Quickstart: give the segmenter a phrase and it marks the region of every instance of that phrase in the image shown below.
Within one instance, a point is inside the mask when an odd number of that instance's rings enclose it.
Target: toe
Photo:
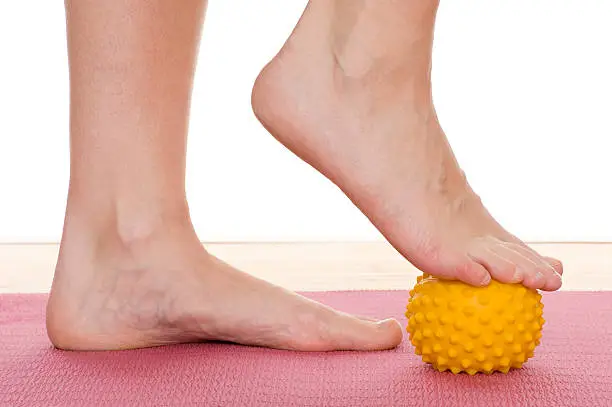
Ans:
[[[485,286],[489,284],[491,280],[491,276],[488,270],[479,262],[472,258],[473,259],[468,258],[458,266],[454,268],[456,280],[457,279],[473,286]]]
[[[555,258],[550,257],[546,256],[542,256],[545,261],[553,267],[553,268],[559,275],[563,275],[563,265],[561,261]]]
[[[521,282],[527,287],[535,289],[543,288],[546,282],[546,271],[547,267],[543,262],[539,261],[536,262],[516,249],[516,247],[511,247],[501,243],[491,247],[491,250],[508,261],[513,263],[516,267],[516,272],[514,282]]]
[[[551,265],[535,252],[523,245],[507,242],[494,238],[478,239],[477,244],[472,247],[469,255],[485,267],[494,279],[506,283],[516,283],[520,282],[528,288],[554,291],[559,288],[561,284],[560,276]]]
[[[561,262],[553,258],[545,258],[541,256],[535,251],[524,244],[504,243],[503,245],[507,248],[519,253],[530,260],[532,265],[527,274],[533,280],[539,280],[533,283],[539,285],[532,288],[537,288],[548,291],[553,291],[560,288],[562,283],[561,275],[563,271]],[[530,286],[532,285],[524,284]]]
[[[511,234],[510,234],[503,240],[507,240],[508,242],[516,244],[521,249],[523,253],[528,252],[540,259],[541,259],[551,266],[557,274],[562,275],[563,273],[563,266],[561,261],[555,258],[546,256],[542,256],[529,246],[517,237]]]
[[[379,321],[371,321],[364,319],[341,313],[337,313],[325,328],[329,334],[327,350],[352,350],[367,351],[392,349],[396,347],[401,343],[403,336],[403,332],[399,323],[394,319],[387,319]]]
[[[473,246],[468,253],[469,256],[485,268],[495,280],[505,283],[514,283],[522,281],[523,277],[522,271],[517,264],[516,256],[507,256],[507,254],[501,254],[491,249],[496,245],[492,245],[487,242],[479,242],[479,244]],[[522,258],[519,263],[523,262]]]
[[[556,272],[556,271],[548,262],[544,261],[542,265],[538,266],[538,273],[543,275],[543,283],[538,288],[545,291],[554,291],[559,289],[562,284],[562,280],[561,275]]]

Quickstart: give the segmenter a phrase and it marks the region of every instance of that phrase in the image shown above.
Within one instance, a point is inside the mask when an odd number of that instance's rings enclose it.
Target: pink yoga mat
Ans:
[[[370,353],[350,352],[318,353],[300,353],[214,343],[182,345],[131,351],[84,353],[58,351],[51,347],[45,334],[44,311],[46,295],[0,295],[0,406],[164,406],[187,405],[220,406],[385,406],[586,406],[612,406],[612,292],[562,292],[544,294],[546,324],[541,345],[524,368],[506,375],[500,374],[470,376],[436,372],[419,360],[407,339],[396,350]],[[307,296],[345,311],[376,317],[395,316],[405,325],[404,311],[408,293],[403,291],[311,293]]]

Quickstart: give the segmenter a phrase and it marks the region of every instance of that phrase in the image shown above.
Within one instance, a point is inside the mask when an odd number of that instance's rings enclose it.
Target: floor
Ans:
[[[393,249],[388,244],[380,242],[364,243],[213,243],[205,245],[209,251],[226,261],[254,275],[292,290],[311,291],[375,289],[408,289],[413,285],[418,272]],[[612,243],[572,243],[550,244],[539,243],[531,245],[541,253],[559,258],[564,262],[565,268],[563,290],[612,290]],[[58,248],[57,244],[0,244],[0,293],[23,292],[47,292],[51,284]]]

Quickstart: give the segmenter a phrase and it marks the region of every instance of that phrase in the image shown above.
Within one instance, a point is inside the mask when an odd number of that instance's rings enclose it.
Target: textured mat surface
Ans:
[[[85,353],[65,352],[52,349],[46,337],[44,323],[44,295],[0,295],[0,406],[162,406],[185,405],[228,406],[445,406],[612,406],[612,292],[563,292],[544,295],[546,324],[542,344],[524,368],[506,375],[499,374],[471,376],[437,372],[422,363],[407,340],[396,350],[371,353],[344,352],[328,353],[299,353],[220,344],[193,344],[131,351]],[[343,310],[373,317],[395,316],[403,323],[407,293],[402,291],[346,292],[312,293],[307,296]]]

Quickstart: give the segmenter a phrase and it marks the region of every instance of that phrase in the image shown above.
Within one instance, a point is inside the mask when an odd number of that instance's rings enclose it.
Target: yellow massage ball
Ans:
[[[422,356],[422,360],[440,371],[450,370],[454,373],[466,372],[471,375],[481,372],[489,374],[496,371],[506,373],[512,368],[520,368],[527,359],[533,356],[535,348],[540,342],[542,327],[544,323],[541,296],[536,290],[528,289],[519,284],[505,284],[493,281],[487,287],[473,287],[461,282],[441,280],[425,274],[417,278],[417,283],[411,292],[406,314],[408,321],[407,331],[416,354]]]

